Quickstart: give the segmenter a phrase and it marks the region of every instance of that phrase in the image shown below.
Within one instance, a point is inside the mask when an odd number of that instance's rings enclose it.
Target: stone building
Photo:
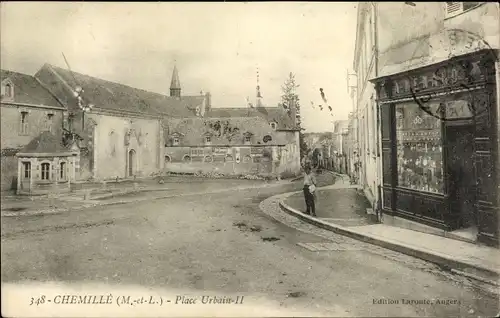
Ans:
[[[174,67],[171,92],[174,96],[168,96],[147,91],[81,74],[46,64],[34,76],[68,109],[63,121],[64,131],[69,142],[76,142],[80,151],[79,160],[76,168],[77,180],[98,179],[106,179],[150,176],[163,168],[163,137],[162,118],[167,116],[176,117],[194,117],[198,108],[209,98],[209,94],[205,95],[180,97],[177,69]],[[74,93],[77,87],[81,87],[83,99],[88,103],[95,105],[90,112],[83,112],[78,105]]]
[[[286,112],[276,107],[258,109],[226,108],[213,108],[202,117],[176,119],[172,118],[165,119],[168,138],[165,142],[165,168],[170,171],[209,172],[218,172],[228,174],[249,174],[272,175],[284,174],[295,175],[300,171],[300,152],[298,144],[298,130],[294,127],[292,116],[288,116]]]
[[[358,30],[365,26],[368,31],[364,37],[358,33],[356,46],[364,48],[364,59],[371,62],[358,69],[358,101],[363,100],[360,95],[364,87],[375,90],[378,115],[371,125],[363,127],[376,134],[380,153],[378,183],[381,189],[380,204],[384,222],[432,233],[474,242],[478,241],[498,246],[499,236],[500,175],[499,136],[499,74],[498,55],[500,36],[498,3],[476,2],[414,3],[372,3],[362,3],[358,17]],[[366,45],[364,38],[371,38],[374,46]],[[370,64],[374,68],[367,77],[359,75],[368,72]]]
[[[355,161],[358,156],[361,163],[359,171],[359,183],[363,190],[368,200],[375,208],[379,201],[379,190],[378,192],[380,169],[380,152],[378,148],[379,143],[377,136],[378,114],[376,104],[376,94],[374,86],[368,81],[377,76],[378,60],[376,55],[379,36],[377,36],[377,17],[375,9],[377,5],[373,2],[360,2],[358,7],[356,36],[353,67],[356,74],[356,86],[351,90],[354,106],[353,119],[351,125],[357,128],[355,132],[356,136],[354,143],[356,147],[356,156],[353,152],[350,157],[351,161]],[[384,33],[384,36],[390,37]]]
[[[17,184],[18,159],[16,155],[17,152],[45,131],[49,131],[57,135],[62,135],[62,121],[66,110],[37,80],[32,76],[4,70],[1,70],[1,95],[0,99],[1,137],[1,189],[4,191],[16,188]]]
[[[45,64],[34,76],[2,71],[2,90],[6,92],[2,99],[2,170],[17,170],[16,152],[45,130],[56,130],[62,137],[64,147],[73,147],[78,153],[75,163],[75,179],[79,181],[124,178],[147,177],[165,171],[187,172],[216,171],[232,174],[251,174],[276,175],[281,173],[296,174],[300,171],[298,132],[295,123],[295,115],[277,107],[237,108],[211,108],[211,93],[188,96],[182,94],[178,71],[175,66],[172,75],[169,96],[138,89]],[[7,128],[14,122],[24,130],[26,109],[28,113],[37,111],[38,117],[30,114],[30,120],[38,124],[27,133],[23,130],[14,130]],[[17,184],[14,180],[15,174],[8,176],[2,174],[2,185]],[[3,154],[9,151],[9,160]],[[85,108],[92,104],[93,108]]]
[[[49,131],[45,131],[31,141],[15,155],[18,159],[17,180],[17,194],[38,195],[53,193],[71,192],[71,184],[75,181],[75,165],[78,152],[62,145],[62,138]]]

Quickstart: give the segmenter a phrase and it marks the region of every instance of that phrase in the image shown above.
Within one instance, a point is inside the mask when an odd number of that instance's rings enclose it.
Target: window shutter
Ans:
[[[452,16],[457,14],[463,11],[463,2],[446,2],[446,15],[448,16]]]

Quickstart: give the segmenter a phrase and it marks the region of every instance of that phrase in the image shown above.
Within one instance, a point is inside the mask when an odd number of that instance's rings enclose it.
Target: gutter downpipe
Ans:
[[[381,157],[381,117],[380,106],[376,98],[376,110],[377,126],[376,124],[377,148],[376,160],[377,166],[376,165],[377,173],[377,191],[376,206],[375,210],[378,223],[382,223],[382,199],[381,179],[382,175],[381,170],[382,170]],[[371,2],[374,12],[374,58],[375,78],[377,78],[379,74],[378,70],[379,66],[379,54],[378,31],[378,7],[376,2]]]

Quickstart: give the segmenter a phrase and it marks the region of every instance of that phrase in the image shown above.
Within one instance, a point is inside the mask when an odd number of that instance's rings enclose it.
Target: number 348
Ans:
[[[42,295],[42,296],[34,298],[35,297],[31,297],[30,306],[33,305],[40,305],[45,303],[45,295]]]

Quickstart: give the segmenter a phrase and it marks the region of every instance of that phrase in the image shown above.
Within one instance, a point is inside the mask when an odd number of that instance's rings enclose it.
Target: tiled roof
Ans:
[[[32,76],[7,70],[0,70],[1,81],[10,80],[13,85],[14,96],[12,100],[4,100],[2,97],[2,101],[9,101],[21,103],[59,107],[63,106]]]
[[[225,118],[196,118],[182,119],[175,124],[169,127],[170,136],[176,133],[182,134],[182,145],[204,145],[204,136],[208,133],[212,133],[211,145],[242,145],[244,142],[245,133],[252,133],[253,143],[257,144],[276,145],[281,145],[289,143],[286,139],[285,133],[273,130],[265,119],[252,117]],[[230,130],[235,132],[229,140],[226,136],[232,133],[224,134],[219,135],[218,130],[210,127],[219,122],[222,128],[220,131],[224,132],[225,122]],[[267,143],[262,142],[265,135],[272,136],[272,141]]]
[[[165,115],[175,117],[191,117],[195,116],[195,109],[203,103],[205,96],[186,96],[179,98],[168,96],[131,87],[126,85],[105,80],[74,72],[70,72],[69,70],[45,64],[42,68],[35,76],[47,86],[54,94],[74,107],[76,102],[70,91],[61,84],[61,78],[72,87],[81,86],[84,90],[83,96],[86,101],[95,105],[96,108],[114,111],[126,111],[140,114],[157,115]]]
[[[70,152],[71,150],[63,146],[61,136],[57,136],[49,131],[45,131],[38,136],[32,140],[24,147],[18,153],[52,153],[56,154],[59,153]]]
[[[209,112],[205,114],[205,117],[212,118],[241,118],[258,117],[263,119],[269,123],[274,121],[278,123],[278,129],[295,129],[296,127],[293,122],[292,117],[283,109],[279,107],[261,107],[255,108],[243,107],[235,108],[211,108]]]

